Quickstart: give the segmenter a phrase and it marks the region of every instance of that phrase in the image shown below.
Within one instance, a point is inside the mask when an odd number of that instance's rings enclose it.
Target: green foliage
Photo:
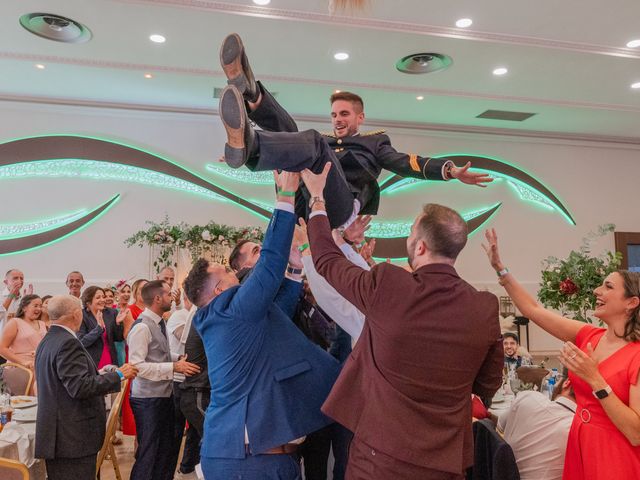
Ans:
[[[593,319],[588,314],[595,309],[595,297],[592,291],[602,284],[605,277],[619,268],[621,261],[621,253],[608,251],[598,256],[591,256],[591,245],[596,239],[614,231],[616,225],[608,224],[599,227],[597,231],[589,233],[582,241],[582,245],[578,251],[571,251],[566,259],[559,259],[555,257],[549,257],[542,262],[543,266],[542,277],[538,298],[545,307],[558,310],[564,315],[588,323],[593,323]]]

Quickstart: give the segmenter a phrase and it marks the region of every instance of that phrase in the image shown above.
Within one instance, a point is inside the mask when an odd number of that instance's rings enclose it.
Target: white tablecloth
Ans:
[[[46,467],[43,461],[35,459],[34,455],[36,422],[26,422],[22,423],[15,421],[11,421],[5,425],[0,435],[0,457],[4,457],[24,463],[29,469],[31,480],[44,480]],[[37,406],[29,408],[37,409]]]

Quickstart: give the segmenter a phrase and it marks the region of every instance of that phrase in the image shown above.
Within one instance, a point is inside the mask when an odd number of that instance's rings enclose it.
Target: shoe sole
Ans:
[[[245,122],[244,101],[241,94],[235,86],[229,86],[224,89],[220,99],[219,109],[221,118],[227,134],[227,142],[225,145],[225,162],[233,168],[238,168],[246,163],[245,130],[246,126]]]
[[[241,38],[236,34],[229,34],[224,40],[220,50],[220,62],[223,70],[227,78],[227,83],[236,87],[242,95],[245,93],[249,87],[249,83],[246,77],[242,64],[242,58],[244,54],[244,47]]]

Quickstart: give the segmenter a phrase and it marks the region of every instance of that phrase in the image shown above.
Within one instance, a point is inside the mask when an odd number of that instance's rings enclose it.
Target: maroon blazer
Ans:
[[[366,271],[348,261],[334,243],[326,216],[318,215],[310,219],[308,228],[314,263],[317,270],[342,295],[366,316],[363,332],[323,407],[323,412],[351,430],[359,440],[396,459],[426,468],[460,474],[473,463],[471,393],[490,398],[502,384],[503,352],[498,315],[498,301],[494,294],[478,291],[459,277],[453,267],[445,264],[428,264],[412,273],[392,264],[382,263]]]

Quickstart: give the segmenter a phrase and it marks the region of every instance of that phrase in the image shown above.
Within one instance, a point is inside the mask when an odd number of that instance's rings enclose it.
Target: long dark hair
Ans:
[[[630,311],[628,320],[625,326],[624,334],[620,337],[630,342],[635,342],[640,340],[640,304]],[[640,272],[633,272],[626,270],[618,270],[617,273],[622,276],[624,284],[625,298],[638,297],[640,298]]]
[[[40,299],[40,296],[35,294],[31,294],[29,295],[25,295],[21,300],[19,304],[18,308],[16,312],[16,317],[23,318],[24,318],[25,311],[26,307],[28,307],[30,303],[36,299]]]

